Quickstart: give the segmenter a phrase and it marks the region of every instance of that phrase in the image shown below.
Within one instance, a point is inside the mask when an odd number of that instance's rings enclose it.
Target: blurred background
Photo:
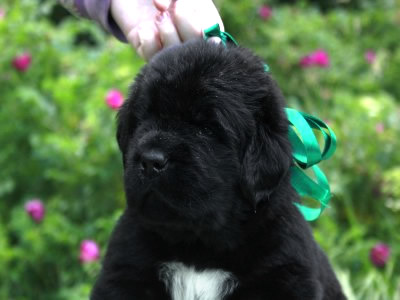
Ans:
[[[77,19],[53,1],[1,0],[0,6],[0,299],[87,299],[105,251],[109,235],[125,204],[122,182],[122,165],[115,138],[115,114],[135,75],[143,64],[131,48],[105,33],[96,25],[89,21]],[[333,195],[330,206],[318,221],[312,223],[315,237],[327,253],[350,300],[377,300],[400,299],[400,23],[400,6],[397,0],[278,0],[272,1],[246,0],[240,1],[216,0],[228,32],[234,35],[241,45],[251,48],[267,61],[287,100],[287,105],[320,117],[334,129],[338,138],[338,148],[334,157],[321,165],[330,180]]]

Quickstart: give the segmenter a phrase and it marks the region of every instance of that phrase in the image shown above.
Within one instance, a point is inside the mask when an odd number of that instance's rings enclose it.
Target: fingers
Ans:
[[[111,4],[111,15],[126,37],[134,27],[138,26],[140,22],[151,20],[157,13],[157,9],[153,5],[150,0],[132,0],[128,1],[124,0],[112,0],[110,6]]]
[[[191,38],[198,37],[201,35],[201,31],[197,8],[193,6],[191,1],[178,1],[174,3],[169,9],[172,16],[177,29],[179,35],[183,41],[185,41]]]
[[[157,10],[161,11],[162,12],[166,11],[170,5],[171,0],[153,0],[153,3]]]
[[[162,45],[162,47],[168,47],[177,44],[181,43],[181,40],[176,29],[174,24],[168,11],[164,11],[164,12],[157,16],[157,19],[156,24],[159,31],[159,34]]]
[[[179,35],[183,41],[193,38],[202,37],[203,31],[219,22],[221,30],[224,30],[223,23],[215,6],[211,0],[204,0],[200,1],[190,0],[172,0],[170,7],[168,9],[171,14],[177,29]]]
[[[119,1],[114,0],[112,10],[112,14],[118,24],[124,33],[129,43],[133,45],[139,55],[145,59],[148,60],[156,53],[163,48],[194,38],[202,38],[204,30],[219,22],[221,30],[224,30],[223,24],[218,12],[212,0],[155,0],[127,1],[123,0]]]
[[[131,30],[126,37],[129,43],[136,49],[138,54],[146,60],[148,60],[163,47],[160,42],[160,36],[158,30],[154,24],[150,22],[145,22],[140,24]]]

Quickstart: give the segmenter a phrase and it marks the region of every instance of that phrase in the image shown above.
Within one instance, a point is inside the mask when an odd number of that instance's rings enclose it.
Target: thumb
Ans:
[[[217,23],[219,23],[222,31],[224,30],[223,24],[218,12],[212,0],[190,0],[171,0],[171,4],[168,10],[170,12],[180,37],[183,42],[192,38],[197,38],[202,36],[204,30]]]
[[[163,12],[167,10],[168,10],[169,7],[171,3],[171,1],[177,1],[175,0],[153,0],[153,3],[157,10],[161,11],[159,12]]]
[[[138,54],[143,58],[148,60],[157,52],[162,48],[160,40],[159,32],[154,23],[148,22],[144,22],[133,28],[128,34],[127,37],[128,42],[136,49]]]

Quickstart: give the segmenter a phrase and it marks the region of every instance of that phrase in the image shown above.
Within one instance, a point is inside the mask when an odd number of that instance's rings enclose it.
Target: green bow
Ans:
[[[233,42],[236,45],[238,45],[237,41],[232,37],[229,33],[221,31],[220,28],[219,24],[218,23],[214,25],[205,30],[204,29],[203,36],[205,40],[207,40],[212,37],[219,37],[221,40],[224,46],[226,46],[227,41]]]
[[[212,37],[216,37],[220,38],[224,46],[226,46],[228,41],[229,41],[238,46],[238,42],[233,38],[233,36],[226,32],[220,31],[220,27],[218,23],[208,28],[203,31],[203,36],[204,40],[207,40]],[[266,64],[264,64],[264,70],[269,73],[270,69],[269,66]]]
[[[316,164],[332,156],[336,148],[336,136],[329,126],[319,119],[315,117],[291,108],[286,108],[286,113],[290,124],[289,129],[289,139],[292,145],[294,165],[291,168],[291,183],[299,195],[303,197],[309,197],[317,200],[320,204],[320,208],[312,208],[296,202],[294,203],[307,221],[311,221],[316,220],[327,206],[331,197],[330,187],[327,179],[324,173]],[[229,34],[220,30],[219,23],[203,31],[204,32],[204,39],[207,40],[212,37],[217,37],[221,38],[223,44],[226,46],[227,41],[232,41],[235,45],[239,45],[234,38]],[[325,142],[322,153],[318,142],[313,130],[321,131]],[[315,176],[316,182],[302,170],[311,168]],[[265,71],[269,72],[269,67],[265,63],[264,67]]]
[[[311,208],[299,203],[295,203],[307,221],[312,221],[317,219],[326,207],[331,197],[330,189],[328,181],[324,173],[316,164],[332,156],[336,148],[336,136],[329,126],[319,119],[315,117],[291,108],[285,108],[291,126],[289,128],[289,139],[292,145],[294,164],[291,168],[291,183],[301,197],[307,196],[316,200],[320,203],[320,208]],[[318,142],[312,129],[319,131],[323,134],[325,144],[322,153]],[[314,173],[316,182],[302,170],[311,168]]]

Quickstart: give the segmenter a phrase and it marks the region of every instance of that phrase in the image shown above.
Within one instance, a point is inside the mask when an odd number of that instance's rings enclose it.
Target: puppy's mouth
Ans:
[[[155,224],[161,224],[165,225],[168,223],[180,223],[179,217],[172,207],[168,203],[168,199],[167,199],[155,190],[149,190],[142,197],[137,209],[139,216],[148,222]]]

